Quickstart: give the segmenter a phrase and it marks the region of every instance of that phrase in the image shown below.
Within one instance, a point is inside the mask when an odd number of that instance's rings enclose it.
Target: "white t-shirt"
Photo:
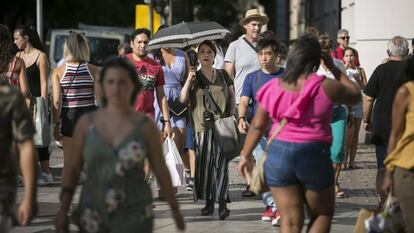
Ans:
[[[316,73],[319,75],[323,75],[327,77],[327,78],[336,79],[330,70],[326,70],[320,65]],[[344,64],[341,60],[334,58],[333,57],[333,62],[336,67],[343,72],[346,73],[345,65]]]
[[[261,68],[257,55],[256,51],[254,51],[248,43],[244,40],[244,36],[240,36],[238,40],[232,42],[228,48],[224,60],[225,62],[229,62],[234,64],[235,73],[234,78],[234,83],[236,102],[238,105],[241,94],[243,85],[245,79],[248,74],[258,70]]]
[[[214,61],[213,68],[218,69],[224,69],[224,54],[222,48],[220,46],[216,45],[216,51],[217,51]]]

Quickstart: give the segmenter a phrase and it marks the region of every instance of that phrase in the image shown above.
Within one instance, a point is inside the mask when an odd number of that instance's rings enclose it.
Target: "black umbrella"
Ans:
[[[219,24],[215,22],[184,22],[165,28],[158,30],[149,43],[148,49],[169,48],[182,48],[187,46],[196,44],[200,43],[205,40],[211,40],[222,39],[227,34],[231,32],[229,31]]]

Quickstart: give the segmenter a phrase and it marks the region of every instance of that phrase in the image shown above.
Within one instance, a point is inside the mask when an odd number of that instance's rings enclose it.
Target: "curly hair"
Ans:
[[[11,34],[7,27],[4,25],[0,24],[0,73],[8,72],[8,68],[11,61],[13,57],[13,52],[12,54],[13,48],[13,43]]]

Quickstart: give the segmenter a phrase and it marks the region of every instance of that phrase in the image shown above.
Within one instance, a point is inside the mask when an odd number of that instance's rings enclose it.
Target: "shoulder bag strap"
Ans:
[[[219,116],[223,115],[222,114],[220,110],[217,106],[210,93],[208,90],[209,88],[208,83],[203,80],[202,79],[202,78],[197,75],[196,74],[196,78],[198,81],[202,90],[203,94],[207,100],[208,103],[212,109],[215,115]]]
[[[72,85],[74,80],[75,79],[79,68],[82,63],[80,62],[76,69],[74,76],[73,76],[69,85],[65,93],[64,94],[65,97],[68,93],[68,92]]]
[[[283,118],[279,123],[277,127],[274,132],[273,132],[271,136],[267,141],[266,146],[264,150],[267,153],[272,142],[275,138],[280,132],[284,126],[285,126],[287,122],[286,118]]]

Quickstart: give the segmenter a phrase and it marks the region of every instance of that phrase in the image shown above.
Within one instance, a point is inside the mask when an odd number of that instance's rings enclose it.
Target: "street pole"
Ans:
[[[43,0],[36,0],[36,25],[37,31],[39,35],[41,41],[43,41]]]
[[[173,15],[172,16],[173,12],[172,5],[172,0],[169,0],[169,10],[168,21],[168,25],[170,25],[171,27],[172,23],[172,19]]]
[[[149,28],[151,32],[152,35],[153,33],[153,0],[149,0]]]

